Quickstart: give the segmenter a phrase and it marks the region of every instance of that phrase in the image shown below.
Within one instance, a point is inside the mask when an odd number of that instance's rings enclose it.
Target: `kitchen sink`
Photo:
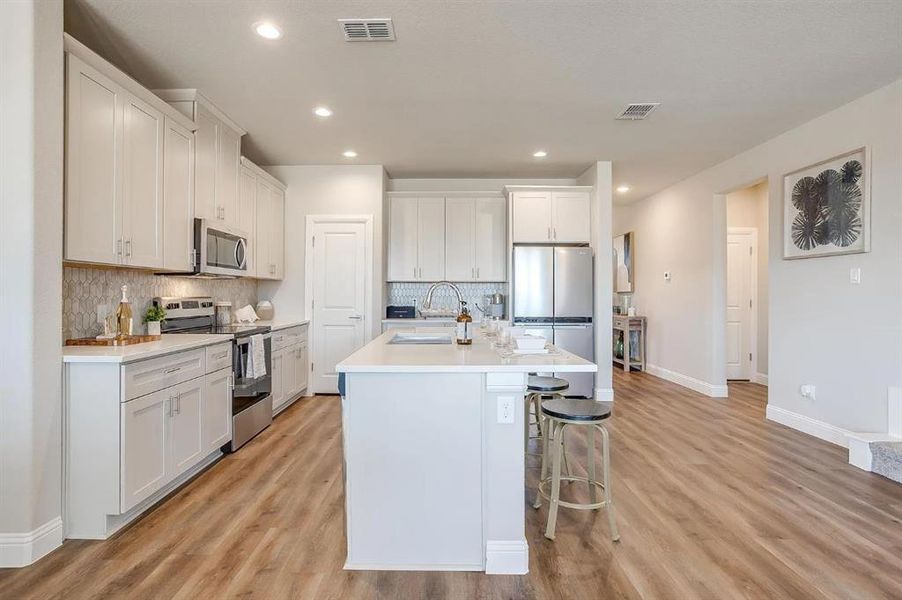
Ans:
[[[436,334],[408,332],[398,332],[389,340],[388,344],[428,344],[435,345],[452,344],[452,334]]]

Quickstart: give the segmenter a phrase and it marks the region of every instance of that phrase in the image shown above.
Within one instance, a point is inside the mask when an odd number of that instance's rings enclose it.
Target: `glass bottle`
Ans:
[[[117,309],[117,317],[118,337],[123,338],[132,335],[133,315],[131,307],[127,297],[127,285],[122,285],[121,290],[122,294],[120,302]]]
[[[462,345],[472,345],[472,319],[466,306],[467,302],[462,302],[460,315],[457,317],[456,332],[456,343]]]

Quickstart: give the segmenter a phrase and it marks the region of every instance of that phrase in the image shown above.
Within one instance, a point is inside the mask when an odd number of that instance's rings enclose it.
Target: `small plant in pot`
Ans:
[[[148,335],[161,335],[161,322],[165,319],[166,313],[165,309],[161,306],[151,305],[147,310],[144,316],[144,321],[147,326],[147,331]]]

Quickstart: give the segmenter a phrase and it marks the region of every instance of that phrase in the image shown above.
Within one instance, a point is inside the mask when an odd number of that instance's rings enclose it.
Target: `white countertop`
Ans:
[[[558,348],[554,354],[540,355],[516,355],[504,358],[499,349],[491,347],[490,340],[484,337],[480,331],[475,332],[473,344],[469,346],[462,346],[455,343],[440,345],[416,344],[388,344],[394,335],[403,331],[443,334],[449,333],[447,328],[412,327],[391,329],[336,365],[336,371],[345,373],[364,372],[388,372],[393,373],[422,372],[597,372],[597,365]]]
[[[309,323],[309,319],[296,319],[294,320],[277,318],[272,320],[259,320],[254,322],[253,325],[266,326],[270,326],[273,331],[278,331],[292,327],[304,325]]]
[[[456,317],[432,317],[428,318],[419,317],[415,318],[387,318],[382,320],[382,323],[390,323],[394,324],[399,323],[405,323],[414,326],[422,325],[424,323],[441,323],[456,322]]]
[[[64,363],[88,362],[95,363],[126,363],[153,358],[164,355],[193,349],[230,341],[233,336],[229,334],[164,334],[160,341],[142,343],[124,346],[63,346],[62,353]]]

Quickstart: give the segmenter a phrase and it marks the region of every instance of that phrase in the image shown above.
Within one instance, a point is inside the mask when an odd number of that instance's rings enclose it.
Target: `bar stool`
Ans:
[[[540,376],[534,373],[529,373],[527,383],[527,393],[525,397],[525,419],[524,452],[527,452],[529,439],[540,439],[542,435],[542,420],[540,406],[542,399],[564,399],[563,393],[569,388],[569,382],[565,379],[549,376]],[[537,426],[538,436],[530,436],[529,429],[533,423]],[[535,421],[531,421],[531,417],[535,417]]]
[[[607,429],[600,423],[611,416],[611,404],[587,400],[557,398],[542,402],[541,408],[544,419],[544,446],[540,479],[534,507],[540,508],[542,496],[550,501],[545,537],[554,540],[558,506],[583,510],[596,510],[603,507],[607,511],[612,539],[617,542],[620,538],[615,521],[614,507],[610,488],[609,439]],[[587,477],[578,477],[571,474],[561,476],[561,461],[565,454],[563,445],[564,431],[569,426],[585,426],[587,434]],[[590,499],[589,504],[560,501],[560,484],[562,480],[588,483]],[[601,483],[596,480],[595,465],[595,430],[601,433],[603,470]],[[552,469],[551,477],[547,477],[548,452],[551,451]],[[604,500],[599,502],[597,496],[597,487],[604,491]]]

